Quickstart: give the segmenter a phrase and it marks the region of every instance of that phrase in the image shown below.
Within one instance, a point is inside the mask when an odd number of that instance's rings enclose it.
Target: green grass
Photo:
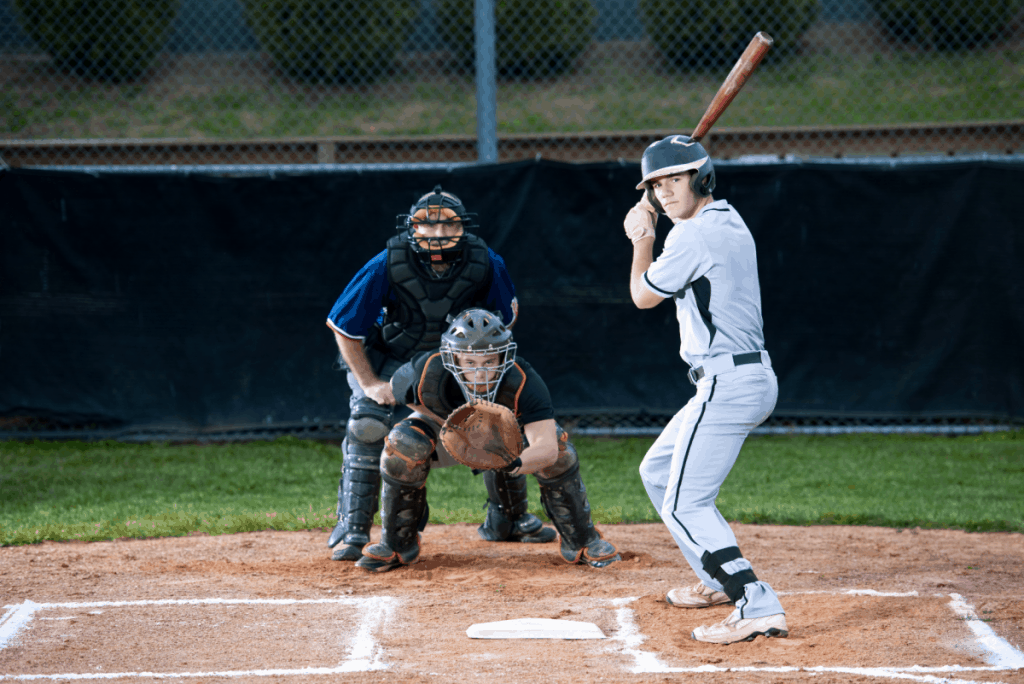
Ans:
[[[283,437],[275,441],[217,445],[187,445],[60,442],[0,442],[0,544],[10,545],[49,540],[81,540],[225,533],[266,529],[291,530],[333,527],[339,460],[338,446]],[[745,522],[788,524],[865,524],[896,527],[955,528],[976,531],[1024,531],[1024,430],[979,436],[947,437],[878,435],[750,437],[717,502],[727,519]],[[619,439],[576,439],[595,520],[600,524],[659,520],[640,483],[637,467],[652,439]],[[432,523],[483,522],[484,484],[463,467],[436,470],[427,481]],[[535,479],[529,478],[531,511],[543,517]]]
[[[340,135],[442,135],[475,133],[475,98],[471,77],[398,74],[386,82],[363,89],[297,87],[272,77],[261,84],[246,76],[205,84],[201,73],[122,87],[78,82],[70,78],[54,80],[39,68],[0,89],[0,136],[12,138],[181,137],[200,139]],[[1018,120],[1024,95],[1024,59],[1018,51],[997,49],[970,54],[818,54],[762,67],[718,123],[719,127],[884,124],[932,122]],[[506,134],[679,128],[681,122],[697,122],[720,84],[725,72],[695,75],[641,67],[608,49],[589,59],[576,73],[550,80],[500,83],[498,93],[499,132]]]

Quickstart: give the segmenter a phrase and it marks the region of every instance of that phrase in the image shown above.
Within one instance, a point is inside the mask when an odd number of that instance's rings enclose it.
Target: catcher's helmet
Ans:
[[[512,332],[503,322],[500,315],[484,309],[476,308],[466,310],[454,317],[449,316],[449,328],[441,337],[441,356],[444,367],[455,376],[467,400],[475,399],[494,400],[499,385],[504,375],[515,363],[516,344],[512,341]],[[456,354],[480,357],[497,354],[494,365],[466,366],[460,365],[455,357]],[[471,382],[467,380],[467,376],[484,371],[495,376]]]
[[[409,213],[397,215],[397,229],[401,238],[409,244],[428,274],[435,279],[442,280],[453,275],[453,269],[436,270],[431,266],[440,265],[453,265],[462,260],[465,250],[465,242],[461,235],[446,237],[424,237],[416,235],[415,224],[444,225],[454,225],[461,226],[464,232],[476,228],[476,214],[467,212],[461,200],[453,194],[442,190],[441,186],[437,184],[431,192],[424,195],[410,207]],[[448,217],[443,209],[449,210],[456,216]],[[422,212],[422,216],[416,217],[418,212]]]
[[[674,135],[652,143],[643,153],[641,163],[643,178],[635,189],[646,189],[649,202],[661,213],[665,212],[655,197],[650,185],[651,179],[693,171],[690,186],[698,196],[705,197],[711,194],[715,186],[715,175],[713,165],[709,155],[701,144],[684,135]]]

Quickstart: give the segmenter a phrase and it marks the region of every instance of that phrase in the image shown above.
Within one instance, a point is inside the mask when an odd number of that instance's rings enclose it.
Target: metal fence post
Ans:
[[[494,0],[475,0],[475,19],[474,23],[476,80],[478,163],[496,163],[498,159],[497,141],[495,41],[495,25]]]

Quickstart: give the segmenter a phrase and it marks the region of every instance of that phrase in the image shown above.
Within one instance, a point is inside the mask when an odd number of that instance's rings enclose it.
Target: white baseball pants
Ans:
[[[715,505],[720,488],[733,467],[747,434],[771,414],[778,396],[777,378],[771,368],[756,363],[737,367],[715,376],[702,378],[697,385],[697,393],[673,418],[646,454],[639,470],[647,493],[688,562],[705,586],[722,592],[723,586],[705,571],[702,564],[702,555],[737,545],[733,532]],[[766,582],[758,581],[744,585],[744,596],[735,602],[742,618],[762,617],[784,612],[775,592]],[[740,557],[721,566],[729,574],[751,569],[749,561]]]

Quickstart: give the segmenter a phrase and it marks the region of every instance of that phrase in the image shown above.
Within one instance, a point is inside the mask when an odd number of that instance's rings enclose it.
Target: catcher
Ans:
[[[542,504],[560,536],[560,556],[569,563],[583,563],[599,568],[621,559],[614,545],[602,539],[592,522],[585,487],[581,479],[577,454],[565,431],[556,422],[548,389],[537,372],[516,355],[511,333],[498,315],[483,309],[468,309],[453,319],[441,339],[440,351],[422,353],[398,369],[389,381],[396,400],[411,407],[415,413],[398,423],[387,436],[381,461],[382,493],[382,537],[379,543],[365,547],[357,567],[381,573],[415,562],[419,555],[419,533],[425,526],[428,516],[425,482],[431,468],[463,463],[477,470],[497,471],[513,475],[534,474],[538,481]],[[487,525],[511,525],[509,521],[490,520],[496,509],[512,506],[507,489],[488,493],[503,503],[489,510]]]

